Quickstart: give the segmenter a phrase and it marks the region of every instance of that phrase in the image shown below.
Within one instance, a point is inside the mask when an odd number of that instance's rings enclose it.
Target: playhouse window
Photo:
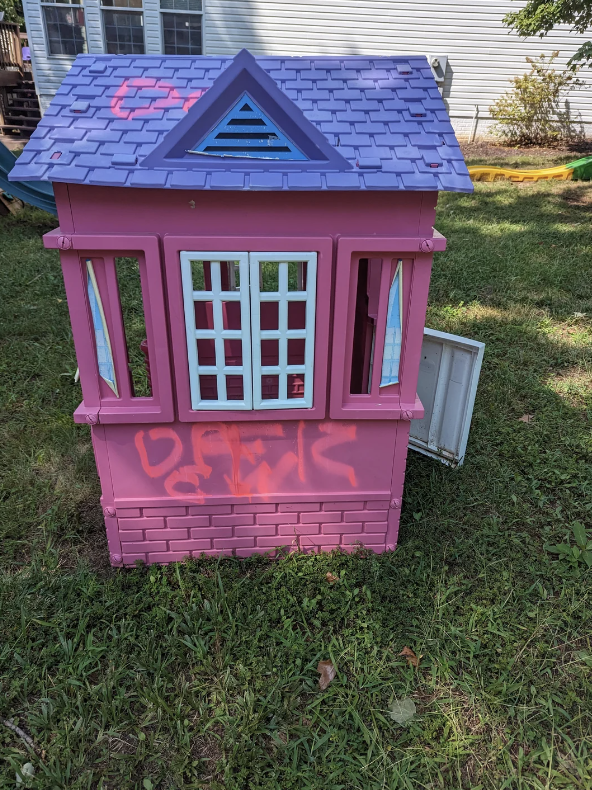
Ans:
[[[372,417],[372,413],[377,411],[384,413],[388,408],[396,409],[399,403],[403,370],[401,361],[406,327],[403,294],[406,270],[409,276],[411,263],[391,254],[375,257],[355,254],[348,260],[338,256],[338,277],[337,281],[331,407],[331,415],[343,417],[355,411],[360,416]]]
[[[181,263],[192,409],[199,410],[312,408],[313,391],[316,279],[317,253],[225,253],[181,252]]]

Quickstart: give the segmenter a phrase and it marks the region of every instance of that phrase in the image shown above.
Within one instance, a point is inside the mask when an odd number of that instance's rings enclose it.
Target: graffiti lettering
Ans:
[[[307,482],[307,466],[311,466],[311,473],[323,474],[347,480],[350,486],[357,487],[356,471],[351,465],[328,457],[326,453],[333,448],[356,440],[356,425],[337,422],[307,423],[301,420],[291,438],[287,437],[282,423],[260,425],[227,423],[193,424],[191,431],[190,449],[193,463],[178,466],[184,453],[183,441],[171,427],[152,428],[148,433],[151,444],[147,450],[144,430],[138,431],[135,436],[135,444],[143,470],[150,478],[165,477],[164,488],[169,497],[202,504],[208,494],[203,491],[204,481],[211,480],[215,488],[223,480],[231,495],[249,498],[255,494],[267,499],[273,494],[280,492],[291,476],[301,483]],[[149,454],[155,452],[155,442],[167,439],[174,443],[166,459],[156,463],[150,463]],[[310,433],[313,429],[326,435],[311,442]],[[275,439],[284,440],[282,445],[276,444]],[[279,446],[285,450],[277,456]],[[215,467],[218,473],[212,476]]]
[[[181,440],[177,434],[172,428],[166,427],[157,427],[149,430],[148,435],[152,441],[156,441],[166,439],[172,440],[173,446],[169,454],[164,460],[157,464],[151,465],[149,461],[144,438],[146,433],[142,430],[138,431],[135,436],[135,445],[141,461],[143,471],[151,478],[157,478],[165,474],[175,467],[182,457],[183,447]]]

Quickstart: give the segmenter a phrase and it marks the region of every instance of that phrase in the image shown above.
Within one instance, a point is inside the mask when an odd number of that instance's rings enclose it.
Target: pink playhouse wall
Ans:
[[[112,564],[177,561],[188,555],[231,553],[243,556],[285,545],[311,551],[364,544],[377,552],[396,547],[410,419],[423,415],[416,391],[432,255],[446,243],[432,228],[437,197],[436,192],[281,192],[239,192],[108,188],[54,183],[61,227],[45,237],[46,246],[60,248],[84,399],[74,418],[91,426]],[[182,250],[317,251],[319,255],[317,283],[316,346],[313,409],[193,413],[190,408],[178,251]],[[143,290],[154,397],[137,399],[127,390],[115,399],[99,379],[86,298],[83,261],[136,254],[143,264]],[[400,385],[393,385],[378,399],[349,395],[347,346],[352,330],[347,307],[352,259],[388,257],[403,259],[403,343]],[[108,323],[114,329],[120,318],[117,303],[106,305]],[[114,331],[115,367],[126,357]],[[378,322],[387,320],[384,305]]]

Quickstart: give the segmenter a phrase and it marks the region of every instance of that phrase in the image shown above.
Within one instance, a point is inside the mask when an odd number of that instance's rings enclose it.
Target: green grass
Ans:
[[[57,255],[43,249],[39,237],[52,223],[31,209],[0,221],[0,409],[0,541],[0,719],[14,718],[44,752],[34,756],[14,733],[0,724],[0,787],[14,787],[16,765],[35,764],[34,788],[208,788],[212,790],[365,788],[531,790],[592,787],[590,572],[582,562],[561,561],[544,546],[570,540],[572,522],[592,523],[592,235],[590,231],[591,185],[559,182],[521,187],[503,183],[477,185],[475,195],[442,195],[436,226],[450,239],[447,251],[436,256],[427,325],[485,341],[486,352],[465,465],[456,471],[412,453],[409,458],[399,548],[393,555],[290,555],[280,560],[208,560],[167,568],[113,570],[108,567],[89,433],[70,419],[81,394],[72,379],[76,367]],[[418,716],[403,729],[387,715],[393,699],[414,699]],[[318,690],[316,664],[326,658],[334,661],[339,674],[325,693]],[[423,656],[417,671],[398,655],[406,645]],[[341,579],[331,586],[324,577],[329,570]]]

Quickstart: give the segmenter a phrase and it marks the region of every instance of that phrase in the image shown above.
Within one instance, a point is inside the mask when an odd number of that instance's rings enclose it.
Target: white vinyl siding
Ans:
[[[581,43],[592,36],[571,34],[567,26],[561,26],[544,38],[532,37],[524,40],[504,26],[502,20],[507,12],[519,9],[523,3],[506,0],[496,4],[480,0],[464,3],[457,0],[365,0],[326,0],[322,4],[311,0],[208,0],[204,5],[203,52],[208,55],[235,55],[243,46],[256,55],[403,55],[416,54],[449,57],[443,93],[454,127],[461,138],[470,135],[476,106],[481,120],[477,133],[486,129],[489,106],[509,87],[509,80],[528,71],[525,57],[560,50],[556,68],[563,68]],[[23,0],[32,52],[35,79],[44,107],[57,88],[73,59],[47,56],[39,0]],[[162,36],[159,0],[144,0],[146,54],[162,53]],[[570,111],[587,125],[592,124],[592,77],[589,70],[581,73],[586,85],[570,94]],[[89,53],[103,53],[102,32],[97,0],[84,0]]]
[[[413,54],[449,57],[443,94],[454,126],[461,137],[469,134],[477,105],[482,119],[487,118],[489,106],[509,87],[509,80],[528,71],[526,56],[536,57],[540,54],[560,50],[556,67],[561,70],[581,44],[592,36],[572,34],[564,24],[545,38],[534,37],[524,40],[504,26],[502,20],[506,13],[518,10],[525,3],[506,0],[493,4],[485,0],[466,2],[455,0],[420,1],[405,0],[326,0],[322,3],[309,0],[207,0],[204,37],[206,54],[233,55],[245,46],[255,55],[360,55],[396,56]],[[586,84],[568,97],[572,112],[580,115],[585,123],[592,124],[592,74],[585,69],[581,75]],[[487,126],[480,122],[479,132]],[[592,125],[586,132],[592,135]]]
[[[315,309],[316,305],[316,271],[317,253],[250,253],[251,310],[253,355],[253,404],[255,409],[300,408],[311,408],[313,393]],[[306,290],[288,290],[288,262],[306,263]],[[261,291],[261,262],[278,264],[278,291]],[[264,301],[278,303],[278,329],[260,329],[261,305]],[[304,328],[288,329],[288,311],[290,302],[306,302]],[[262,365],[261,342],[267,340],[278,340],[278,365]],[[305,340],[304,363],[299,365],[288,364],[288,340]],[[304,375],[304,385],[303,398],[288,397],[288,376]],[[262,381],[267,376],[278,377],[278,398],[263,398]]]
[[[225,252],[221,258],[220,253],[208,252],[181,252],[181,266],[191,394],[192,409],[223,410],[237,409],[250,410],[252,406],[250,321],[249,316],[249,276],[248,253]],[[240,275],[240,287],[236,290],[222,291],[221,261],[238,263]],[[198,261],[209,262],[211,275],[211,290],[198,290],[194,290],[192,263]],[[229,329],[224,327],[224,302],[240,301],[240,329]],[[195,315],[196,301],[212,304],[213,328],[197,328]],[[225,340],[240,340],[242,344],[242,365],[226,365]],[[213,340],[215,349],[215,365],[205,365],[199,360],[197,340]],[[243,400],[227,399],[227,376],[242,376]],[[200,379],[204,376],[216,376],[217,399],[204,399]]]

